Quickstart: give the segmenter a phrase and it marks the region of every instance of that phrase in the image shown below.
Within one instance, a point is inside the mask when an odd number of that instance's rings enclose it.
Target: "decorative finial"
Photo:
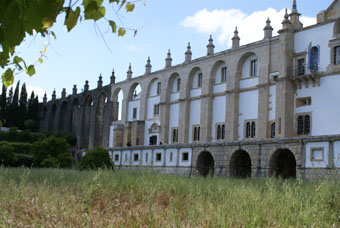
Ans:
[[[166,56],[165,63],[165,68],[170,68],[172,64],[172,61],[170,49],[168,49],[167,58]]]
[[[240,41],[240,37],[238,36],[238,32],[237,25],[235,28],[234,35],[232,39],[232,48],[234,48],[239,47]]]
[[[191,62],[191,58],[192,54],[191,49],[190,42],[188,42],[187,49],[187,51],[185,53],[185,62]]]
[[[151,69],[152,67],[150,57],[148,57],[147,64],[145,66],[145,74],[150,74],[151,73]]]
[[[115,84],[115,79],[116,79],[115,75],[114,68],[112,70],[112,74],[110,78],[110,84]]]
[[[133,73],[131,69],[132,67],[131,68],[131,63],[130,63],[128,68],[127,75],[127,80],[131,80],[132,78],[132,73]]]
[[[209,42],[207,46],[207,56],[213,55],[214,53],[214,49],[215,47],[213,43],[212,35],[210,35],[210,37],[208,41],[209,41]]]

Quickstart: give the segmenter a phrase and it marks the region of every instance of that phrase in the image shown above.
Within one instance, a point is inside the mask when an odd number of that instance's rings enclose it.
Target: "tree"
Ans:
[[[4,125],[5,121],[6,111],[7,93],[7,88],[3,85],[2,89],[2,93],[0,97],[0,119],[1,125]]]
[[[18,110],[17,119],[17,127],[19,127],[19,129],[24,129],[25,127],[24,123],[26,118],[27,108],[27,94],[26,85],[24,82],[21,88]]]
[[[0,45],[3,49],[0,53],[0,66],[3,70],[2,81],[6,87],[12,84],[14,80],[14,74],[24,71],[30,76],[35,75],[35,69],[34,64],[27,65],[23,58],[17,55],[16,49],[25,38],[26,34],[31,36],[35,33],[44,37],[56,36],[52,29],[57,17],[62,14],[65,16],[64,23],[70,32],[77,24],[77,22],[83,19],[96,21],[104,19],[111,28],[112,33],[118,33],[118,36],[124,36],[127,29],[117,25],[113,19],[105,17],[107,9],[115,8],[115,3],[118,9],[125,8],[126,12],[132,12],[135,6],[134,1],[118,0],[109,0],[107,5],[104,6],[103,0],[79,0],[75,1],[67,0],[2,0],[0,10]],[[45,45],[38,60],[42,64],[47,47]],[[135,34],[138,31],[133,29]],[[136,0],[140,2],[145,0]]]
[[[80,162],[79,167],[81,169],[89,169],[108,168],[113,168],[113,164],[108,152],[108,150],[101,148],[95,148],[95,149],[88,151],[87,152]]]

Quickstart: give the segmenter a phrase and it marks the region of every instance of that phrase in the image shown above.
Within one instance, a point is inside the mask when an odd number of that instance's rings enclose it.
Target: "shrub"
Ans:
[[[61,161],[58,161],[58,156],[62,154],[68,154],[70,158],[71,157],[68,151],[69,146],[64,138],[57,138],[53,136],[49,137],[38,141],[32,144],[32,153],[34,160],[35,164],[40,167],[54,167],[64,165],[66,155],[63,155]],[[52,159],[56,160],[55,164],[53,164],[54,160]],[[64,163],[60,165],[60,162]],[[43,160],[48,159],[45,161]],[[72,157],[71,160],[72,162]]]
[[[13,151],[13,147],[8,144],[4,144],[0,145],[0,165],[9,166],[9,165],[13,165],[17,160],[17,158],[14,152]]]
[[[108,152],[108,150],[101,148],[95,148],[95,149],[88,151],[85,155],[80,162],[79,167],[81,169],[89,169],[108,168],[113,168],[113,164]]]
[[[18,154],[30,154],[31,152],[31,144],[27,143],[13,142],[8,142],[2,141],[4,142],[0,142],[0,145],[4,145],[5,144],[10,145],[13,149],[13,153]]]
[[[32,155],[24,154],[16,154],[17,160],[14,165],[14,166],[19,167],[25,166],[26,167],[32,167],[34,162],[33,161],[33,157]]]
[[[64,131],[60,131],[55,134],[56,137],[60,138],[64,138],[71,147],[72,147],[76,146],[77,142],[77,140],[76,136],[68,132]]]

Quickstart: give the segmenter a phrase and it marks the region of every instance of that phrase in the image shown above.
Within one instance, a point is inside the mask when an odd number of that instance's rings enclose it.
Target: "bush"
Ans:
[[[79,167],[81,169],[89,169],[108,168],[113,168],[113,164],[108,152],[108,150],[101,148],[95,148],[95,149],[88,151],[85,155],[80,162]]]
[[[17,160],[14,165],[14,166],[19,167],[25,166],[26,167],[32,167],[34,162],[33,161],[33,157],[32,155],[24,154],[16,154]]]
[[[13,165],[17,160],[17,158],[14,152],[13,151],[13,147],[8,144],[4,144],[0,145],[0,165],[9,166],[9,165]]]
[[[64,138],[71,147],[73,147],[77,145],[77,140],[76,136],[72,134],[65,131],[60,131],[55,134],[56,137],[60,138]]]
[[[39,167],[67,167],[71,166],[72,162],[72,160],[71,156],[68,151],[69,146],[64,138],[57,138],[53,136],[49,137],[38,141],[32,144],[32,153],[34,160],[35,164]],[[69,161],[68,163],[65,161]]]
[[[4,145],[5,144],[10,145],[13,149],[13,153],[18,154],[27,154],[27,155],[31,153],[31,144],[27,143],[13,142],[7,142],[3,141],[5,142],[0,142],[0,145]]]

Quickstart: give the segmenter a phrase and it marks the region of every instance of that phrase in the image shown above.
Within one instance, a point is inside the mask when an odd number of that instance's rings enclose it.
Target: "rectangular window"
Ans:
[[[250,76],[256,76],[257,74],[257,60],[252,60],[251,63]]]
[[[145,156],[145,161],[148,162],[148,153],[146,153]]]
[[[119,160],[119,155],[117,154],[116,153],[114,159],[117,163]]]
[[[139,160],[139,154],[134,154],[134,160],[135,162]]]
[[[198,76],[198,82],[197,86],[198,88],[202,87],[202,77],[203,77],[202,73],[199,73]]]
[[[183,154],[182,152],[182,160],[183,162],[187,162],[189,159],[189,153],[188,152],[184,152]]]
[[[300,75],[305,75],[305,60],[303,57],[302,59],[298,59],[297,62],[298,67],[297,72],[298,70],[297,74]]]
[[[200,126],[194,126],[193,129],[193,141],[199,141],[200,139]]]
[[[171,163],[173,159],[173,153],[171,151],[170,156],[170,158],[169,159]]]
[[[154,116],[158,116],[159,114],[159,104],[155,104],[157,105],[154,105]]]
[[[173,128],[172,131],[172,142],[174,143],[178,142],[178,128]]]
[[[297,98],[296,101],[296,107],[306,106],[311,105],[311,97],[304,97],[302,98]]]
[[[133,108],[133,119],[136,119],[137,117],[137,108]]]
[[[162,160],[162,154],[160,153],[156,153],[156,161],[159,162]]]
[[[180,90],[181,83],[181,79],[179,77],[177,80],[177,92],[181,91]]]
[[[311,148],[310,155],[310,160],[313,161],[324,161],[324,151],[322,147],[318,148]]]
[[[227,74],[227,69],[225,66],[223,69],[222,67],[221,74],[221,82],[226,82]]]
[[[160,95],[161,91],[161,82],[158,82],[157,85],[157,95]]]
[[[272,123],[271,126],[271,138],[275,138],[275,123]]]
[[[219,140],[224,140],[225,138],[225,125],[223,124],[218,124],[216,127],[216,139]]]
[[[309,135],[311,131],[311,118],[309,114],[305,114],[307,115],[298,115],[297,118],[297,135]]]
[[[340,64],[340,46],[338,46],[334,48],[334,64],[336,65]]]

